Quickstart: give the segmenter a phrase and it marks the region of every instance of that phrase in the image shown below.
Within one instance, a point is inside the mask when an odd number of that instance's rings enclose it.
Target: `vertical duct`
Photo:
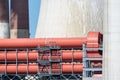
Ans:
[[[103,0],[41,0],[41,3],[39,17],[38,24],[36,32],[36,36],[37,38],[42,37],[81,37],[86,36],[89,31],[98,31],[102,32],[103,24],[103,6],[100,5],[103,5]]]
[[[9,13],[8,0],[0,0],[0,38],[9,38],[9,34],[10,36],[9,31],[10,33],[9,28]]]
[[[11,31],[10,29],[11,34],[11,38],[28,38],[29,36],[29,21],[28,6],[28,0],[11,0]]]
[[[103,28],[104,32],[104,55],[103,59],[104,57],[103,62],[104,62],[103,65],[103,76],[104,76],[103,80],[120,80],[120,63],[119,65],[120,59],[120,45],[119,47],[120,43],[120,0],[105,0],[104,5],[105,3],[104,12],[105,12],[104,19],[105,17],[104,21],[105,19],[104,23],[105,21],[104,26],[104,30]]]

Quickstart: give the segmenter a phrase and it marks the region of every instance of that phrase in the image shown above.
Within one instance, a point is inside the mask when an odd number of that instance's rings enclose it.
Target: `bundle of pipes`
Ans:
[[[61,50],[57,52],[62,53],[59,55],[55,55],[55,53],[57,51],[53,51],[54,53],[54,55],[51,56],[52,59],[58,59],[62,58],[62,62],[61,62],[57,64],[54,64],[53,62],[52,66],[48,65],[47,64],[48,71],[45,66],[43,67],[42,65],[38,66],[38,64],[18,64],[20,63],[14,64],[0,64],[0,73],[8,73],[12,74],[16,73],[20,74],[25,73],[23,74],[27,73],[32,74],[39,72],[40,69],[40,71],[41,72],[50,72],[50,71],[54,73],[58,73],[56,72],[60,73],[62,70],[62,73],[72,73],[72,71],[75,73],[81,73],[82,71],[82,67],[83,67],[82,63],[74,63],[72,61],[71,65],[70,63],[63,63],[65,64],[61,63],[67,60],[71,60],[71,62],[73,57],[74,61],[78,61],[80,62],[82,60],[82,56],[83,52],[82,50]],[[11,61],[17,62],[16,61],[16,60],[19,61],[26,61],[28,60],[29,62],[33,61],[37,61],[38,58],[41,58],[43,60],[49,59],[50,57],[47,53],[47,55],[40,55],[40,57],[38,57],[38,55],[37,51],[30,51],[27,53],[24,51],[18,51],[16,54],[16,51],[7,51],[6,53],[2,51],[0,51],[0,62]],[[93,66],[101,66],[102,64],[102,62],[100,61],[94,62],[96,61],[92,61],[91,64]],[[91,58],[93,53],[94,54],[93,57],[98,57],[98,55],[100,53],[95,53],[98,51],[93,51],[92,55],[90,50],[90,55],[88,52],[88,56],[89,58],[89,54]],[[101,56],[101,55],[99,56],[100,58]],[[39,70],[38,68],[40,67],[40,68]],[[96,56],[94,55],[97,54]]]
[[[51,59],[55,60],[56,59],[60,59],[60,61],[57,65],[53,63],[52,66],[48,65],[47,64],[48,72],[53,72],[53,73],[57,72],[68,73],[73,73],[71,72],[77,73],[81,73],[83,69],[83,66],[81,62],[80,64],[81,60],[82,62],[83,52],[82,50],[52,50],[52,53],[48,52],[44,53],[42,53],[36,50],[20,51],[19,50],[17,51],[12,50],[8,51],[4,50],[6,51],[1,50],[0,53],[0,62],[2,62],[0,65],[0,73],[8,73],[12,74],[17,73],[21,74],[26,73],[35,74],[40,71],[43,72],[47,72],[47,71],[46,67],[41,65],[36,63],[38,60],[47,60]],[[86,47],[91,48],[99,48],[101,43],[102,43],[102,35],[98,32],[89,32],[87,38],[46,38],[28,39],[0,39],[0,48],[20,48],[34,48],[48,46],[58,46],[62,48],[72,48],[77,47],[81,48],[83,44],[86,44]],[[100,55],[98,51],[87,51],[87,57],[102,57],[101,54]],[[95,62],[96,61],[92,61],[91,64],[91,66],[101,66],[101,61]],[[71,64],[63,64],[63,62],[67,62],[68,60],[71,61]],[[27,64],[23,63],[25,64],[18,63],[19,61],[28,62]],[[35,62],[36,64],[28,64],[31,62]],[[76,62],[76,61],[80,63],[74,63]],[[9,62],[14,62],[12,63],[7,63]]]
[[[26,38],[22,39],[0,39],[0,48],[35,48],[41,46],[53,46],[68,47],[82,47],[83,44],[86,44],[87,47],[92,47],[90,48],[99,47],[101,43],[101,36],[100,32],[89,32],[87,38],[43,38],[29,39]]]

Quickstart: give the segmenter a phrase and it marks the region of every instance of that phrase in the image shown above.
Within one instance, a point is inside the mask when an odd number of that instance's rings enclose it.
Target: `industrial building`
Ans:
[[[10,0],[10,2],[9,4],[9,0],[0,0],[0,22],[1,28],[0,26],[1,33],[0,38],[29,38],[29,20],[28,5],[28,0]]]
[[[11,35],[10,38],[29,38],[29,12],[28,14],[29,10],[28,5],[29,7],[28,2],[28,0],[11,0],[11,10],[10,11],[11,15],[10,13],[11,17],[11,24],[10,31]]]
[[[0,33],[0,35],[1,33],[0,38],[9,38],[10,37],[9,33],[10,35],[9,28],[9,15],[8,4],[8,0],[0,0],[0,31],[1,29]]]
[[[0,0],[0,30],[1,28],[0,37],[0,52],[0,79],[3,80],[120,80],[119,50],[120,38],[119,40],[120,28],[120,14],[120,1],[118,0],[41,0],[39,16],[36,32],[35,38],[29,38],[29,26],[28,0],[11,0],[11,17],[9,20],[8,0]],[[4,39],[11,37],[13,39]],[[14,39],[18,37],[20,39]],[[11,25],[8,24],[11,23]],[[24,11],[23,9],[24,6]]]

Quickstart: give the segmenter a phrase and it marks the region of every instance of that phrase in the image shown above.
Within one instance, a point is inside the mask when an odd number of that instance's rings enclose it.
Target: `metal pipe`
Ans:
[[[4,51],[0,51],[0,61],[5,61],[6,58],[6,61],[15,61],[17,57],[17,61],[27,61],[27,57],[29,61],[37,61],[38,57],[38,52],[36,51],[28,51],[28,53],[25,51],[17,51],[17,54],[16,51],[6,51],[6,56]],[[51,57],[51,59],[55,60],[53,59],[58,59],[62,58],[62,62],[63,61],[71,60],[72,62],[72,56],[73,58],[73,60],[76,61],[81,61],[82,59],[83,54],[82,56],[83,53],[82,50],[72,50],[74,51],[70,50],[60,50],[56,52],[54,50]],[[100,57],[103,56],[98,53],[99,52],[94,53],[95,52],[91,53],[87,53],[87,57]],[[50,57],[49,53],[44,53],[46,54],[40,54],[40,59],[44,60],[48,60]],[[73,51],[73,55],[72,54]]]
[[[36,51],[30,51],[29,50],[28,55],[27,57],[27,52],[25,51],[18,51],[17,53],[14,51],[7,51],[6,57],[7,56],[6,58],[8,58],[5,60],[10,61],[15,61],[16,59],[16,54],[17,56],[17,60],[20,61],[26,61],[27,59],[28,56],[28,60],[31,61],[36,61],[38,58],[38,52]],[[60,59],[60,55],[62,58],[62,60],[71,60],[72,58],[72,51],[70,50],[65,50],[63,51],[59,51],[58,54],[56,53],[53,54],[51,58],[54,59]],[[82,51],[80,50],[75,50],[74,53],[74,60],[81,60],[82,58]],[[40,59],[41,59],[45,60],[50,58],[49,52],[48,54],[40,54]],[[0,51],[0,61],[4,61],[5,59],[5,52],[4,51]]]
[[[21,48],[30,47],[35,47],[35,48],[39,46],[50,46],[51,45],[56,46],[60,46],[65,47],[74,46],[81,47],[84,42],[86,42],[86,38],[53,38],[45,39],[47,38],[42,38],[38,39],[40,38],[32,39],[27,39],[23,38],[25,39],[0,39],[0,47],[5,48],[14,48],[23,47]]]
[[[0,39],[0,48],[21,48],[19,47],[24,48],[29,47],[29,48],[33,47],[31,48],[35,48],[39,46],[53,46],[68,47],[80,47],[83,45],[81,44],[86,44],[88,48],[89,47],[99,47],[100,41],[98,40],[101,40],[99,36],[100,36],[100,33],[98,32],[90,32],[89,31],[88,36],[87,38],[42,38],[28,39],[29,38],[25,39],[27,38],[21,39]]]
[[[5,73],[6,70],[6,73],[13,74],[17,73],[16,72],[16,71],[20,74],[21,74],[25,73],[23,74],[27,73],[27,69],[29,74],[37,73],[38,71],[38,64],[29,64],[27,67],[27,64],[18,64],[16,67],[16,64],[7,64],[5,67],[5,64],[0,64],[0,73]],[[59,73],[62,68],[62,73],[72,73],[72,70],[73,69],[74,73],[81,73],[83,69],[83,68],[82,64],[74,64],[73,67],[73,68],[72,68],[72,64],[62,64],[61,69],[60,68],[56,68],[52,69],[52,72],[58,72],[59,70]],[[47,70],[45,69],[46,68],[41,66],[40,70],[44,72],[46,72]],[[49,72],[50,68],[49,70],[48,68],[48,72]]]

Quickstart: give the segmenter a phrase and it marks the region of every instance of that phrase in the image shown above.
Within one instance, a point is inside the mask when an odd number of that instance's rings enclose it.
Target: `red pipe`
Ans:
[[[27,57],[29,61],[36,61],[38,58],[38,52],[36,51],[29,51],[28,53],[24,51],[18,51],[16,54],[16,51],[8,51],[7,50],[6,55],[4,51],[0,51],[0,61],[5,61],[5,59],[8,61],[16,61],[16,57],[18,61],[27,61]],[[69,50],[65,50],[63,51],[59,51],[59,52],[58,56],[56,52],[55,54],[50,57],[53,59],[58,59],[62,58],[62,60],[72,60],[72,56],[74,60],[81,60],[82,58],[82,51],[80,50],[72,50],[74,51]],[[49,54],[41,54],[40,59],[45,60],[50,58]]]
[[[30,39],[25,38],[23,39],[0,39],[0,47],[5,48],[20,48],[18,47],[27,48],[35,48],[39,46],[52,46],[50,45],[54,46],[67,47],[81,47],[83,43],[85,43],[87,41],[86,38],[48,38],[50,39],[46,38],[40,38],[32,39],[28,38]]]
[[[91,65],[94,67],[101,67],[102,65],[102,61],[91,61]]]
[[[0,48],[35,48],[39,46],[53,46],[68,47],[81,47],[83,43],[87,43],[88,44],[87,47],[99,47],[99,40],[100,40],[98,36],[101,34],[98,32],[90,32],[89,31],[88,36],[87,38],[43,38],[29,39],[26,38],[22,39],[24,38],[20,39],[0,39]]]
[[[38,71],[38,65],[36,64],[29,64],[27,67],[27,64],[17,64],[19,65],[14,64],[10,64],[4,65],[6,64],[0,64],[0,73],[6,73],[4,72],[12,74],[16,73],[16,72],[20,74],[27,73],[27,72],[31,74],[39,72]],[[73,64],[73,67],[72,64],[62,64],[61,66],[61,70],[60,68],[55,68],[53,69],[52,67],[52,72],[58,72],[62,71],[62,73],[72,73],[72,69],[74,73],[81,73],[83,70],[82,64]],[[45,72],[47,71],[46,68],[45,68],[41,66],[40,69],[40,71]],[[49,71],[50,71],[49,67],[48,70]]]
[[[5,54],[5,51],[0,51],[0,61],[5,61],[5,59],[8,61],[17,61],[15,60],[20,61],[27,61],[28,58],[28,61],[36,61],[38,58],[38,52],[36,51],[29,51],[28,53],[25,51],[18,51],[16,54],[16,51],[7,51]],[[55,51],[57,52],[53,51],[51,58],[51,59],[55,60],[53,59],[61,59],[62,57],[62,61],[63,61],[67,60],[65,61],[70,60],[72,61],[72,57],[74,61],[77,61],[82,60],[83,54],[82,50],[61,50],[59,51]],[[95,52],[91,53],[89,53],[88,52],[87,57],[103,57],[97,52],[93,53]],[[49,53],[45,54],[41,54],[40,56],[40,59],[44,60],[48,60],[50,58]]]

